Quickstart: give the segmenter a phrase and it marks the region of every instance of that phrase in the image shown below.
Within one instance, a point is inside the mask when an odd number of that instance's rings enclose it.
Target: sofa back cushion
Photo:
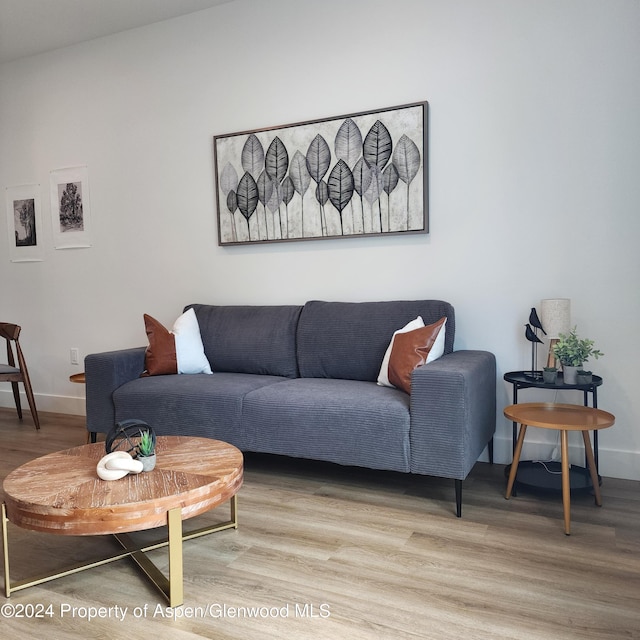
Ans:
[[[435,300],[412,301],[359,302],[361,303],[311,301],[306,303],[302,311],[298,325],[298,366],[301,377],[324,378],[336,378],[369,381],[376,381],[385,352],[395,331],[399,329],[418,316],[422,316],[425,325],[432,324],[443,317],[447,317],[444,354],[451,353],[453,349],[455,330],[454,309],[449,303]]]
[[[302,306],[224,306],[193,304],[184,309],[193,308],[197,316],[205,352],[214,373],[217,371],[281,376],[293,378],[298,376],[296,352],[296,329]]]

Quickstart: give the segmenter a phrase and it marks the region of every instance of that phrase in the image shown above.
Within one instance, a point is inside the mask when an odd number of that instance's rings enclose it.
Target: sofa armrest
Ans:
[[[429,364],[418,368],[412,373],[410,434],[411,450],[411,472],[464,480],[493,436],[496,424],[496,363],[494,354],[484,351],[461,350],[448,354]]]
[[[123,384],[139,377],[144,369],[144,359],[146,347],[139,347],[122,350],[86,355],[85,362],[87,430],[94,433],[107,433],[115,425],[115,409],[112,397],[114,391]]]

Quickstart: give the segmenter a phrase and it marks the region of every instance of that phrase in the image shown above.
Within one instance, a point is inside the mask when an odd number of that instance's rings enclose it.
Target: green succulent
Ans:
[[[139,456],[150,456],[154,454],[155,450],[155,443],[153,438],[151,434],[148,430],[141,431],[139,442],[138,440],[137,448]]]

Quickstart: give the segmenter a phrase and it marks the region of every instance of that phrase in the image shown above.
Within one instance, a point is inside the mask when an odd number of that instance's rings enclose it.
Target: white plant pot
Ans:
[[[152,454],[151,456],[138,456],[138,460],[143,463],[143,471],[151,471],[155,468],[156,462],[156,454]]]
[[[577,384],[577,372],[582,366],[576,366],[562,365],[563,373],[563,382],[566,384]]]

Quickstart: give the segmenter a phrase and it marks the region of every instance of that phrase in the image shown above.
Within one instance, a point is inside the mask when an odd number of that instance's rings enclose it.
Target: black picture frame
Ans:
[[[214,136],[214,163],[219,246],[423,233],[428,233],[428,101],[292,124]]]

